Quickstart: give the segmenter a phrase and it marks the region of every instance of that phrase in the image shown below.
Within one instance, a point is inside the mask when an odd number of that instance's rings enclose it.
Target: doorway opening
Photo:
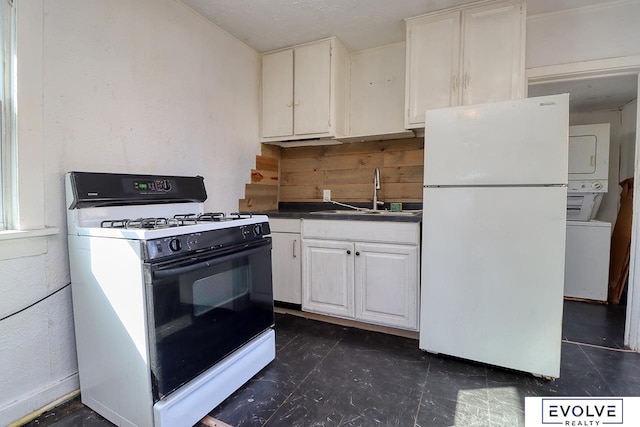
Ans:
[[[604,72],[583,70],[579,73],[559,66],[544,76],[544,72],[529,77],[528,96],[532,97],[562,93],[570,93],[570,126],[606,123],[610,125],[610,135],[608,191],[603,194],[596,214],[590,219],[610,228],[612,234],[616,233],[613,246],[609,247],[610,240],[596,239],[593,230],[597,227],[579,227],[576,222],[568,221],[567,232],[567,259],[572,259],[575,267],[576,259],[585,264],[585,270],[596,265],[609,270],[610,262],[613,269],[611,273],[612,279],[619,264],[621,235],[625,235],[628,249],[634,247],[635,241],[630,230],[621,230],[626,218],[637,218],[638,213],[624,203],[621,210],[621,199],[623,188],[631,183],[635,173],[637,131],[638,127],[638,71],[632,69],[608,70]],[[606,303],[606,301],[566,300],[563,331],[565,340],[614,348],[626,348],[629,332],[637,334],[638,325],[630,324],[631,313],[640,309],[628,303],[631,299],[627,297],[633,287],[633,279],[626,283],[618,303]],[[570,237],[575,235],[577,229],[585,230],[579,239],[570,244]],[[633,265],[633,248],[627,257],[627,266]],[[627,279],[630,274],[628,269],[617,274]],[[609,281],[595,285],[608,289]],[[575,274],[575,270],[567,269],[567,274]],[[581,257],[576,258],[576,253],[570,251],[580,251]],[[613,258],[605,259],[612,254]]]

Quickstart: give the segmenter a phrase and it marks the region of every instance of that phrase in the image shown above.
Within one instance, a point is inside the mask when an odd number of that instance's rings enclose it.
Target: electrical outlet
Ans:
[[[331,190],[329,189],[324,189],[323,192],[323,201],[326,202],[330,202],[331,200]]]

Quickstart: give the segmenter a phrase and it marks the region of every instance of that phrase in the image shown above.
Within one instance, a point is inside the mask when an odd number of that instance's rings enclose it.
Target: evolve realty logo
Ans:
[[[549,425],[576,426],[591,426],[618,425],[623,424],[623,398],[542,398],[542,425]]]

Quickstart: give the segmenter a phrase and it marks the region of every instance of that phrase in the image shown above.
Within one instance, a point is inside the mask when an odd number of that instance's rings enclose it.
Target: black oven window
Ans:
[[[193,278],[187,276],[180,284],[180,296],[181,302],[191,305],[194,316],[200,316],[213,310],[240,310],[248,304],[251,280],[249,267],[246,263],[233,267],[228,263],[219,271],[211,275],[193,280]]]

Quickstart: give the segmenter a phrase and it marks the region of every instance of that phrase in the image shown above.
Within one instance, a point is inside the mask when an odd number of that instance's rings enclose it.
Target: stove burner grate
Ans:
[[[180,225],[176,219],[170,218],[171,219],[163,218],[155,218],[140,218],[132,220],[130,219],[105,220],[101,222],[101,228],[113,228],[136,229],[159,229],[163,228],[176,227]]]
[[[184,214],[180,214],[174,215],[174,219],[178,221],[179,225],[192,225],[201,223],[206,222],[211,222],[224,221],[227,219],[225,214],[221,212],[209,212],[198,215],[193,213]]]
[[[102,221],[100,225],[103,228],[134,229],[159,229],[173,227],[193,225],[204,223],[213,222],[229,221],[246,218],[251,218],[252,214],[241,213],[237,212],[231,213],[227,216],[224,212],[207,212],[200,214],[191,213],[183,214],[177,214],[172,218],[156,218],[152,217],[148,218],[126,219],[111,219]]]
[[[229,216],[233,218],[231,219],[237,219],[250,218],[254,217],[252,213],[247,213],[234,212],[229,214]]]

